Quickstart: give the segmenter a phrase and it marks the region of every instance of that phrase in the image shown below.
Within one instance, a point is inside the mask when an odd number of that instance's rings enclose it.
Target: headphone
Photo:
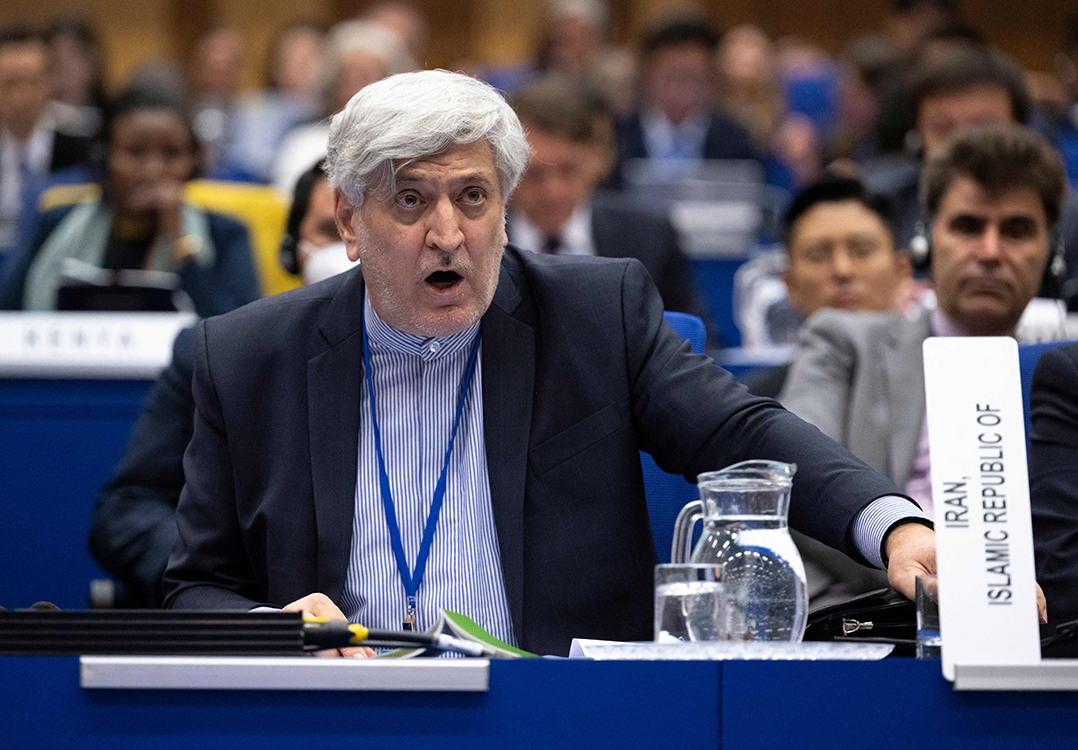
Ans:
[[[1067,276],[1067,267],[1064,242],[1057,226],[1049,240],[1050,250],[1041,285],[1041,289],[1047,296],[1058,299],[1062,297]],[[912,264],[918,269],[927,269],[930,263],[932,247],[928,227],[932,221],[927,222],[923,219],[918,219],[915,226],[915,233],[909,243],[909,252]]]
[[[301,225],[308,211],[315,184],[318,179],[325,176],[323,161],[318,162],[299,177],[294,190],[293,199],[288,216],[284,234],[279,247],[279,261],[282,267],[289,273],[298,275],[300,271],[298,259],[298,249],[300,230]]]

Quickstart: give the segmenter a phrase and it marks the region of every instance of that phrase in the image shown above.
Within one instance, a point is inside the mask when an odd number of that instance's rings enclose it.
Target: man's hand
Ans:
[[[919,575],[936,575],[935,540],[935,531],[919,523],[905,523],[894,528],[885,538],[885,549],[888,561],[888,580],[891,586],[911,600],[915,598],[915,578]],[[1047,613],[1046,600],[1041,587],[1036,585],[1037,604],[1039,620],[1043,624],[1047,624]]]
[[[904,523],[892,529],[885,539],[885,550],[888,562],[888,580],[891,586],[911,600],[915,598],[915,578],[919,575],[932,575],[936,574],[935,541],[935,533],[933,529],[919,523]]]
[[[283,607],[283,611],[300,611],[305,619],[323,618],[328,621],[343,621],[347,619],[338,607],[325,595],[321,593],[312,593]],[[367,647],[347,647],[340,649],[330,649],[314,652],[316,657],[336,657],[340,656],[361,658],[375,656],[374,651]]]

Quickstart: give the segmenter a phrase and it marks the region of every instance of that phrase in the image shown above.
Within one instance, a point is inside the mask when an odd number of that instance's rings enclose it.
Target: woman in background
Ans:
[[[133,89],[119,96],[110,107],[102,132],[103,172],[101,197],[48,211],[38,217],[28,243],[11,261],[0,290],[0,309],[53,310],[70,260],[105,270],[135,269],[171,273],[179,276],[179,286],[190,298],[198,315],[205,317],[226,312],[258,298],[259,290],[246,229],[235,221],[194,207],[183,202],[184,184],[196,175],[199,162],[198,146],[181,102],[155,91]]]

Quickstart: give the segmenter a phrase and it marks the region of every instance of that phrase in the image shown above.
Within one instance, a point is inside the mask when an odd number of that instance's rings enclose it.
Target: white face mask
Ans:
[[[306,255],[302,273],[305,284],[309,285],[346,271],[358,265],[358,261],[353,261],[348,258],[345,243],[341,242],[331,243],[320,248],[314,246],[308,242],[301,241],[299,250],[302,255]]]

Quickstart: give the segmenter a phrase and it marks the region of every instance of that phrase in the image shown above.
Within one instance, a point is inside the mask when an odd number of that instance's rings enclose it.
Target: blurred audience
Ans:
[[[324,118],[340,110],[363,87],[388,75],[413,69],[415,64],[400,37],[390,29],[372,21],[351,20],[334,26],[328,34],[319,73],[319,91],[320,97],[318,117]],[[280,145],[271,171],[273,184],[284,194],[291,194],[297,179],[312,163],[325,157],[328,144],[328,120],[321,120],[295,128],[286,135]]]
[[[148,395],[125,450],[113,474],[95,503],[89,539],[90,552],[100,567],[121,584],[119,604],[125,607],[159,607],[162,601],[161,578],[176,535],[175,511],[184,482],[182,457],[193,432],[194,403],[192,393],[194,328],[182,331],[174,343],[172,362],[162,373]],[[321,251],[341,244],[336,231],[332,195],[320,164],[304,173],[298,181],[281,252],[282,262],[288,271],[308,276],[308,267]]]
[[[922,178],[920,193],[931,246],[930,261],[938,307],[912,320],[897,314],[821,310],[806,323],[780,402],[839,442],[875,469],[887,475],[930,512],[932,504],[921,343],[930,336],[1011,336],[1024,310],[1042,284],[1042,277],[1053,273],[1054,235],[1062,210],[1066,181],[1060,156],[1043,137],[1024,127],[995,125],[968,129],[942,144],[934,144]]]
[[[235,113],[241,88],[243,68],[246,54],[244,37],[237,29],[225,27],[219,27],[210,30],[200,38],[196,45],[189,64],[187,86],[194,131],[204,151],[204,157],[208,166],[216,165],[230,142],[235,136]]]
[[[361,18],[384,26],[398,35],[415,65],[421,67],[425,67],[427,46],[429,39],[429,26],[425,17],[412,3],[391,1],[379,2],[368,7]]]
[[[917,69],[912,88],[912,106],[920,148],[920,158],[893,159],[865,166],[864,179],[869,187],[888,196],[895,204],[898,221],[898,241],[901,247],[911,248],[911,241],[918,237],[923,218],[918,199],[918,186],[924,160],[932,158],[948,137],[977,125],[1027,123],[1030,115],[1030,101],[1021,68],[1000,52],[967,43],[951,43],[926,59]],[[1067,262],[1071,277],[1078,273],[1078,203],[1073,195],[1067,195],[1059,229],[1068,250]],[[1066,298],[1074,297],[1078,290],[1073,282],[1068,282],[1064,289],[1052,290]]]
[[[79,128],[78,120],[50,100],[49,53],[44,36],[26,28],[11,28],[0,32],[0,258],[11,251],[15,243],[20,215],[24,210],[24,194],[34,179],[88,161],[92,139]]]
[[[95,135],[99,128],[106,99],[104,84],[104,56],[98,36],[90,22],[82,17],[61,18],[49,25],[46,34],[49,50],[52,101],[74,108],[74,114],[80,129],[85,135]]]
[[[899,49],[909,52],[913,50],[929,36],[958,22],[960,18],[957,8],[953,0],[893,0],[890,14],[886,22],[887,32]]]
[[[183,201],[184,184],[197,173],[199,146],[181,103],[155,92],[134,90],[121,95],[111,106],[102,132],[103,175],[100,198],[47,211],[38,217],[28,244],[12,257],[0,288],[0,309],[57,310],[58,295],[75,267],[114,270],[134,269],[174,274],[200,316],[222,314],[260,296],[246,229],[229,218],[197,209]]]
[[[706,159],[755,159],[748,131],[731,117],[717,110],[713,96],[715,84],[713,59],[718,45],[718,34],[704,21],[693,18],[677,18],[662,23],[647,34],[643,43],[641,57],[641,100],[637,110],[617,124],[617,157],[616,185],[625,183],[625,164],[630,160],[643,158],[667,160],[673,162]]]
[[[270,182],[272,166],[285,135],[294,128],[319,116],[321,111],[318,89],[319,66],[323,51],[324,33],[320,27],[310,22],[298,22],[282,28],[274,39],[267,58],[265,88],[239,96],[232,117],[232,124],[227,142],[222,145],[220,157],[213,176],[262,182]]]
[[[1056,57],[1056,71],[1060,88],[1061,100],[1057,109],[1048,112],[1046,130],[1050,139],[1060,151],[1064,159],[1072,186],[1078,186],[1078,13],[1071,18],[1066,27],[1063,45]]]
[[[528,166],[510,204],[507,229],[510,240],[529,250],[558,254],[633,257],[641,261],[655,282],[667,309],[691,313],[706,319],[705,308],[696,291],[687,262],[678,245],[677,236],[667,217],[620,196],[596,194],[597,186],[609,170],[613,155],[611,118],[598,96],[564,75],[541,78],[512,97],[512,103],[525,128],[532,152]]]
[[[785,103],[781,88],[776,54],[774,46],[768,36],[756,26],[745,24],[730,29],[723,35],[717,51],[717,88],[719,105],[735,118],[748,130],[755,150],[760,154],[771,150],[773,137],[785,113]]]

